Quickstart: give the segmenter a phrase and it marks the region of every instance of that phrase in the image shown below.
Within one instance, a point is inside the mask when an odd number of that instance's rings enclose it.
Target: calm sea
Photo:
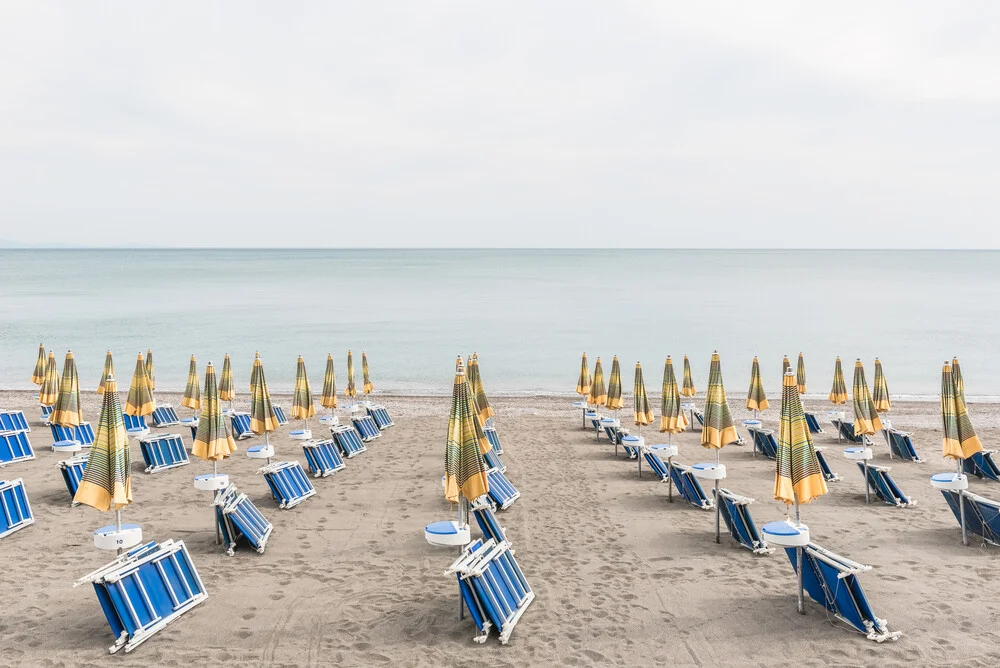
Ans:
[[[648,389],[658,391],[665,355],[690,355],[698,388],[704,388],[711,352],[720,351],[729,396],[745,395],[752,356],[759,355],[767,393],[778,395],[782,354],[805,354],[810,395],[828,393],[835,355],[842,356],[849,379],[855,357],[863,358],[870,383],[874,356],[881,356],[893,395],[934,395],[939,389],[941,361],[955,354],[961,358],[969,396],[1000,395],[1000,252],[526,250],[6,250],[0,251],[0,388],[28,388],[39,341],[62,358],[67,348],[75,351],[83,387],[96,387],[106,348],[113,350],[120,375],[130,376],[137,352],[153,348],[160,389],[183,389],[190,353],[220,366],[224,352],[232,355],[238,388],[247,386],[253,352],[260,349],[271,389],[288,390],[293,384],[297,354],[304,355],[315,392],[320,391],[327,351],[334,353],[340,389],[345,383],[347,349],[354,349],[360,386],[360,351],[367,350],[377,390],[404,392],[449,392],[455,356],[478,351],[488,392],[573,392],[581,352],[602,357],[608,374],[614,353],[622,360],[626,387],[631,388],[633,363],[642,360]]]

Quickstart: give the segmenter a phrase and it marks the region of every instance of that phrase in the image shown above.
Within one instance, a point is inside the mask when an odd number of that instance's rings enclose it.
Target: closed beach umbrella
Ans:
[[[577,394],[586,399],[589,393],[591,384],[591,377],[586,353],[584,352],[582,356],[580,369],[576,391]]]
[[[268,441],[268,434],[276,430],[278,425],[272,406],[261,360],[258,352],[255,357],[251,374],[251,394],[250,427],[255,434],[264,434],[266,444]]]
[[[964,381],[957,357],[953,357],[952,364],[952,371],[955,394],[960,397],[963,403],[965,402]]]
[[[71,351],[68,351],[65,360],[58,395],[54,409],[49,419],[52,423],[66,427],[75,427],[84,422],[81,409],[78,375],[74,357]]]
[[[362,390],[365,395],[372,393],[374,389],[374,386],[370,379],[369,367],[366,352],[362,351],[362,358],[363,386]]]
[[[485,464],[475,426],[476,416],[461,357],[456,362],[456,374],[453,389],[452,405],[448,423],[445,456],[445,496],[450,503],[458,503],[461,497],[470,502],[487,493],[489,488]]]
[[[56,360],[54,355],[51,351],[48,355],[44,376],[44,379],[39,391],[39,404],[46,406],[53,406],[57,401],[59,390],[59,378]]]
[[[680,390],[680,394],[685,397],[691,397],[695,396],[696,392],[695,386],[693,381],[689,359],[685,354],[683,364],[683,374],[682,389]]]
[[[138,353],[136,365],[130,386],[124,413],[136,417],[149,415],[153,413],[155,406],[145,370],[145,366],[142,354]],[[113,377],[112,373],[109,377]]]
[[[786,374],[791,367],[791,365],[787,355],[784,355],[782,363],[782,378]]]
[[[291,412],[294,419],[300,419],[305,422],[315,414],[315,409],[313,397],[303,358],[299,355],[297,363],[297,368],[293,399]]]
[[[348,379],[346,388],[345,389],[345,396],[350,399],[356,397],[357,391],[355,381],[355,377],[352,352],[349,349],[347,357],[347,375]]]
[[[635,369],[633,393],[634,404],[633,413],[633,418],[634,422],[638,428],[638,434],[641,438],[641,430],[642,426],[647,426],[653,422],[653,412],[649,403],[644,382],[641,364],[637,361]],[[641,478],[641,463],[643,458],[641,453],[637,456],[638,466],[638,473]]]
[[[45,376],[46,356],[44,345],[40,343],[36,364],[34,368],[31,380],[33,384],[40,386],[43,385]]]
[[[843,373],[841,361],[838,355],[836,359],[833,383],[831,391],[828,397],[830,402],[836,405],[842,405],[847,403],[849,398]]]
[[[799,394],[801,395],[806,393],[806,373],[803,354],[801,351],[798,356],[796,377],[798,390]]]
[[[958,394],[955,381],[953,366],[945,362],[942,373],[941,407],[943,422],[943,456],[955,460],[963,460],[982,450],[982,445],[973,427],[963,398]]]
[[[770,406],[763,388],[758,359],[755,355],[752,365],[750,383],[746,403],[746,409],[754,412],[754,416],[756,419],[757,412],[765,410]]]
[[[875,408],[878,413],[883,413],[889,411],[891,407],[891,403],[886,380],[880,360],[876,358],[874,363],[875,365],[875,373],[873,381],[872,396]]]
[[[230,456],[237,450],[233,437],[227,429],[225,417],[220,406],[220,399],[214,366],[210,361],[206,367],[204,401],[204,409],[200,411],[197,429],[192,449],[192,454],[206,461],[213,463],[213,470],[217,472],[217,462]]]
[[[112,356],[112,352],[107,349],[103,373],[102,374],[97,389],[97,393],[100,395],[104,395],[106,379],[109,375],[115,376]]]
[[[145,362],[145,368],[147,377],[149,381],[150,391],[156,391],[155,369],[153,355],[150,348],[147,351]]]
[[[197,412],[200,408],[201,400],[200,402],[201,393],[196,364],[196,359],[193,354],[190,359],[189,373],[185,390],[182,399],[181,404]]]
[[[612,368],[609,380],[606,404],[607,408],[616,411],[624,406],[624,401],[622,395],[621,377],[619,361],[617,356],[613,356]]]
[[[720,358],[716,350],[712,356],[710,368],[701,441],[703,447],[715,449],[716,466],[719,466],[719,452],[726,445],[739,439],[733,422],[724,387],[722,374]],[[720,505],[718,497],[718,480],[715,480],[714,491],[716,514],[716,542],[720,543]]]
[[[479,418],[473,390],[473,386],[469,377],[468,373],[466,373],[466,380],[467,388],[466,392],[472,402],[473,418],[473,424],[477,439],[479,443],[481,454],[485,457],[486,453],[492,450],[492,446],[485,433],[482,422]],[[490,467],[487,463],[487,469]]]
[[[326,408],[330,409],[331,411],[337,407],[336,388],[334,362],[331,352],[328,356],[325,373],[323,390],[321,400],[321,405]]]
[[[485,391],[478,360],[478,355],[474,352],[469,360],[467,378],[473,393],[475,406],[478,411],[479,419],[482,424],[487,424],[488,420],[495,416],[495,412],[491,406]]]
[[[860,359],[856,360],[853,387],[853,401],[855,414],[854,429],[855,436],[866,435],[870,436],[883,429],[882,424],[874,405],[865,377],[863,365]]]
[[[799,506],[827,493],[827,487],[811,438],[800,399],[795,375],[789,369],[783,378],[782,400],[779,435],[777,446],[776,469],[774,495],[776,500],[795,505],[796,525],[800,523]],[[796,547],[798,577],[797,596],[798,612],[804,612],[802,568],[802,547]]]
[[[608,397],[606,387],[601,359],[597,357],[587,402],[594,406],[602,406],[606,405]]]
[[[659,431],[668,434],[668,444],[670,441],[670,435],[683,432],[687,427],[687,419],[683,414],[679,392],[671,357],[667,356],[665,364],[661,392],[661,417]]]
[[[120,527],[120,510],[132,502],[130,452],[117,385],[113,376],[105,379],[105,390],[95,436],[84,472],[74,497],[74,502],[87,505],[101,511],[116,510],[117,523]]]
[[[221,376],[218,387],[219,399],[222,401],[228,401],[231,405],[235,398],[235,386],[232,371],[230,356],[225,353]]]

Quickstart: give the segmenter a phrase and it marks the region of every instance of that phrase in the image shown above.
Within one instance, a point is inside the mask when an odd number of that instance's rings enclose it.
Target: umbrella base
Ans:
[[[948,491],[959,491],[968,489],[968,480],[967,476],[958,474],[954,472],[947,472],[933,475],[930,479],[930,485],[936,489]]]
[[[693,464],[691,468],[692,474],[697,478],[708,480],[720,480],[726,478],[726,467],[722,464],[718,464],[714,462],[702,463]]]
[[[83,449],[80,442],[76,440],[64,440],[62,441],[58,441],[52,444],[52,451],[58,453],[69,453],[71,454],[76,453]]]
[[[452,547],[467,545],[471,540],[470,530],[468,526],[459,526],[457,522],[453,521],[442,521],[440,522],[435,522],[426,526],[424,532],[425,538],[429,544],[436,546]]]
[[[116,550],[129,549],[141,543],[142,541],[142,531],[140,526],[135,524],[123,524],[120,530],[114,525],[105,526],[99,529],[94,532],[94,544],[98,549],[107,550]]]
[[[844,449],[844,454],[845,458],[856,461],[860,461],[871,460],[873,457],[873,452],[871,448],[863,447],[853,447]]]
[[[307,429],[302,429],[300,430],[293,430],[289,432],[289,437],[293,440],[310,440],[312,436],[311,430]]]
[[[195,488],[204,491],[217,491],[226,488],[229,483],[229,478],[228,474],[217,473],[213,474],[207,474],[194,477],[194,484]]]
[[[803,524],[795,524],[791,522],[784,521],[767,523],[761,528],[761,532],[767,543],[782,547],[802,547],[808,545],[810,541],[810,535],[808,527]]]

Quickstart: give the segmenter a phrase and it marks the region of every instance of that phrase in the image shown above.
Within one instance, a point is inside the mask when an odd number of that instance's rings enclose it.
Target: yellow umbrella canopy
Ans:
[[[799,394],[795,375],[789,370],[783,378],[783,384],[779,434],[777,446],[776,469],[774,495],[776,500],[782,501],[787,504],[806,503],[827,493],[828,489],[813,445]]]
[[[688,421],[681,408],[681,401],[671,358],[667,356],[665,363],[662,385],[661,416],[659,431],[670,434],[683,432],[688,427]]]
[[[100,511],[118,510],[132,503],[130,450],[117,385],[112,375],[105,379],[105,390],[95,436],[81,481],[74,496],[74,502],[90,506]]]
[[[616,354],[613,358],[611,374],[610,375],[607,394],[606,407],[611,410],[618,410],[624,406],[624,401],[622,396],[621,377],[619,361]]]
[[[197,430],[192,448],[192,454],[206,461],[215,462],[227,458],[237,450],[233,437],[226,428],[226,420],[220,406],[220,399],[214,365],[210,362],[206,366],[204,402],[204,409],[199,413]]]
[[[846,404],[849,399],[843,373],[841,360],[838,355],[836,359],[833,383],[831,391],[828,397],[831,402],[836,405]]]
[[[881,413],[889,411],[891,407],[891,403],[887,386],[887,382],[884,374],[882,365],[879,358],[875,358],[875,373],[873,381],[872,396],[875,408],[877,412]]]
[[[250,414],[251,422],[250,427],[253,432],[257,434],[273,432],[278,428],[277,419],[274,413],[259,352],[255,357],[251,374],[251,403]]]
[[[189,373],[185,390],[181,402],[183,406],[190,408],[196,411],[200,409],[200,400],[201,394],[196,364],[196,359],[193,354],[190,360]]]
[[[486,423],[486,421],[495,415],[494,411],[485,392],[480,370],[477,353],[474,352],[469,359],[467,372],[467,378],[473,393],[474,402],[481,423]]]
[[[57,401],[59,390],[59,378],[57,365],[54,353],[49,352],[47,360],[43,383],[39,392],[39,404],[46,406],[53,406]]]
[[[109,348],[106,353],[106,358],[103,372],[100,379],[97,389],[97,394],[104,395],[106,379],[108,375],[115,375],[112,356],[112,353]]]
[[[798,392],[801,395],[806,393],[806,373],[803,354],[801,351],[798,356],[796,377]]]
[[[355,377],[352,352],[349,349],[347,357],[347,371],[348,381],[345,390],[345,397],[352,398],[357,395],[357,390],[355,382]]]
[[[738,437],[731,415],[727,400],[723,382],[720,357],[717,352],[713,352],[710,368],[701,441],[702,447],[720,449],[727,444],[737,441]]]
[[[78,376],[74,357],[71,351],[68,350],[64,363],[58,396],[52,413],[49,419],[51,423],[67,427],[74,427],[79,425],[83,420],[80,402],[80,396]]]
[[[633,413],[634,423],[640,427],[648,425],[653,422],[653,413],[647,395],[645,387],[641,364],[637,361],[635,369],[633,394],[634,398],[634,408]]]
[[[306,420],[315,415],[315,409],[313,397],[304,362],[302,356],[300,355],[297,362],[297,369],[291,413],[294,419]]]
[[[146,373],[151,391],[155,391],[156,387],[155,374],[155,369],[153,355],[151,349],[147,349],[145,364]]]
[[[475,401],[473,386],[467,372],[466,377],[467,390],[466,391],[472,402],[473,418],[473,425],[479,444],[481,454],[485,457],[486,453],[493,448],[487,437],[483,428],[483,422],[481,421],[477,412],[478,408]]]
[[[149,386],[142,354],[138,353],[136,365],[130,387],[124,412],[131,416],[144,416],[152,414],[155,408],[155,404]],[[112,373],[107,377],[113,377]]]
[[[944,431],[943,438],[943,456],[952,459],[965,459],[982,450],[982,445],[972,425],[968,415],[964,400],[957,391],[953,369],[953,365],[946,361],[943,366],[942,377],[941,405]]]
[[[965,403],[964,381],[957,357],[953,357],[952,364],[952,370],[955,394],[961,398],[962,402]]]
[[[328,356],[324,378],[324,383],[321,401],[322,406],[331,410],[337,408],[336,387],[334,364],[332,353],[328,353]]]
[[[362,358],[363,386],[362,390],[364,394],[369,394],[373,392],[374,386],[370,379],[369,367],[366,352],[362,351]]]
[[[31,380],[33,384],[40,386],[44,383],[46,360],[46,352],[43,344],[40,344],[36,364],[34,368]]]
[[[864,372],[863,364],[860,359],[856,359],[853,387],[853,401],[855,414],[854,431],[855,436],[866,435],[872,435],[882,430],[883,426],[877,412],[869,391]]]
[[[766,410],[769,406],[763,386],[759,366],[758,358],[755,356],[752,364],[750,384],[747,397],[746,404],[747,410],[758,411]]]
[[[683,362],[683,376],[682,387],[680,391],[680,395],[686,397],[691,397],[695,396],[696,392],[695,386],[693,381],[689,359],[685,354]]]
[[[223,366],[218,386],[219,400],[231,402],[235,399],[235,386],[232,371],[231,362],[229,354],[225,354]]]
[[[587,357],[585,351],[582,356],[580,370],[576,389],[576,393],[585,398],[589,395],[591,383],[591,379]]]
[[[450,503],[457,503],[461,494],[471,502],[488,492],[489,486],[486,474],[487,467],[484,461],[475,427],[476,416],[461,357],[456,362],[456,374],[453,389],[452,405],[448,425],[445,455],[445,496]]]
[[[595,366],[591,385],[587,401],[587,403],[596,406],[602,406],[606,404],[608,399],[601,359],[598,356]]]

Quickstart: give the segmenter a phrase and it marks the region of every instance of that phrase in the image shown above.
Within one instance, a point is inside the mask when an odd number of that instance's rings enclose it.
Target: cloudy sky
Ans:
[[[351,246],[1000,247],[1000,4],[961,2],[544,2],[53,2],[5,0],[0,9],[0,239],[9,244],[347,247]]]

